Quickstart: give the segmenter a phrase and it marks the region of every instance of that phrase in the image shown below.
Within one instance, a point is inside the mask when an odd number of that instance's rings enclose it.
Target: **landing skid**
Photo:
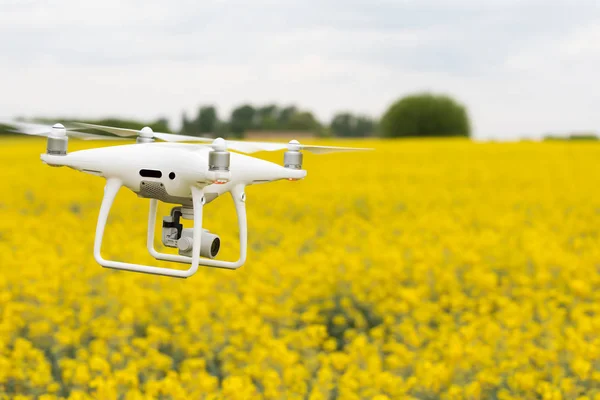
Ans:
[[[158,260],[168,261],[187,264],[192,264],[188,270],[181,270],[107,260],[102,257],[101,252],[102,241],[109,213],[115,198],[122,185],[121,180],[114,178],[109,178],[104,189],[104,195],[99,214],[94,245],[94,257],[101,266],[108,268],[158,275],[182,278],[190,277],[196,273],[200,265],[219,268],[236,269],[242,266],[246,260],[247,250],[247,223],[245,201],[244,185],[236,185],[230,192],[234,201],[238,220],[240,248],[240,258],[234,262],[215,260],[200,258],[201,237],[202,231],[203,209],[205,203],[204,190],[193,186],[191,187],[193,211],[193,238],[192,257],[162,253],[157,252],[154,247],[154,234],[158,200],[151,198],[148,226],[147,248],[152,256]]]

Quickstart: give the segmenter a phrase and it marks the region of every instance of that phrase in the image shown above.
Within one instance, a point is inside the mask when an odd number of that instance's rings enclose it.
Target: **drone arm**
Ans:
[[[247,219],[246,215],[244,185],[237,185],[230,191],[235,205],[238,221],[239,231],[240,253],[239,259],[234,262],[207,259],[203,258],[200,260],[199,265],[219,268],[232,269],[238,269],[245,263],[247,254]],[[190,264],[192,262],[192,258],[185,256],[157,252],[154,246],[154,237],[157,206],[158,201],[151,198],[148,226],[147,248],[152,256],[159,260]],[[194,222],[194,229],[196,226],[196,222]]]
[[[109,213],[115,198],[122,184],[120,180],[113,178],[109,178],[106,183],[104,197],[101,205],[96,232],[94,248],[94,256],[97,262],[103,267],[173,277],[186,278],[194,274],[198,268],[200,257],[200,247],[203,205],[204,201],[203,191],[195,187],[192,187],[193,210],[194,215],[193,246],[191,261],[191,267],[187,270],[178,270],[128,263],[105,260],[101,255],[101,246],[105,228]]]

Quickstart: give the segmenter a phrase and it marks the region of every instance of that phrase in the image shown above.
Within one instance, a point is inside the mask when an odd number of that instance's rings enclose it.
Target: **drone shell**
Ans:
[[[174,197],[191,197],[190,186],[206,187],[210,185],[213,192],[221,193],[230,190],[232,184],[242,184],[246,185],[282,179],[303,179],[306,175],[306,170],[292,170],[270,162],[236,153],[231,153],[230,183],[223,185],[212,185],[208,168],[208,158],[210,149],[189,144],[171,143],[151,143],[147,144],[135,144],[76,151],[60,157],[43,153],[40,158],[49,165],[60,166],[67,166],[86,173],[107,178],[118,178],[124,186],[137,193],[143,180],[157,181],[163,183],[167,192]],[[143,176],[144,171],[155,171],[159,177]]]

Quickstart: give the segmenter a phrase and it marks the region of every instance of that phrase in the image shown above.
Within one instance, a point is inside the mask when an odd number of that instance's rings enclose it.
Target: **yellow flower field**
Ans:
[[[342,144],[377,147],[377,152],[304,156],[308,177],[301,182],[279,182],[248,187],[249,253],[247,265],[237,271],[202,269],[190,279],[182,280],[104,269],[95,263],[92,253],[94,229],[105,180],[64,168],[52,168],[40,163],[39,154],[45,151],[45,140],[24,138],[0,140],[0,398],[31,399],[374,399],[472,399],[487,398],[600,399],[600,145],[593,143],[471,143],[463,140],[377,141]],[[144,248],[148,202],[122,188],[111,215],[103,249],[104,255],[125,261],[154,262]],[[234,207],[228,197],[205,207],[206,228],[222,236],[222,258],[233,259],[238,252]],[[70,150],[100,144],[71,141]],[[268,154],[263,157],[281,163],[283,153]],[[161,203],[161,215],[170,207]]]

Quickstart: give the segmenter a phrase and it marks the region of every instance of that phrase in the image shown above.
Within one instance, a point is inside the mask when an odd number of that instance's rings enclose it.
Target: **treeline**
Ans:
[[[330,123],[320,123],[311,111],[301,109],[293,105],[285,106],[279,106],[275,104],[271,104],[260,106],[254,106],[250,104],[244,104],[232,110],[228,118],[223,120],[219,116],[215,106],[201,106],[193,119],[189,118],[185,112],[182,116],[180,133],[187,135],[243,137],[245,132],[256,131],[284,132],[289,131],[307,131],[319,136],[360,137],[374,136],[376,129],[376,121],[372,118],[362,115],[357,115],[347,112],[336,114]]]
[[[347,137],[356,138],[378,136],[394,138],[399,137],[431,137],[454,136],[470,137],[471,126],[466,107],[449,96],[429,93],[417,93],[403,97],[392,104],[383,114],[380,121],[369,116],[347,112],[339,112],[328,122],[320,122],[311,111],[292,105],[281,106],[276,104],[269,104],[257,106],[250,104],[244,104],[233,109],[229,115],[222,119],[214,105],[202,105],[192,117],[183,112],[179,131],[171,130],[167,119],[159,119],[150,123],[116,118],[83,121],[92,123],[140,130],[143,126],[149,126],[156,131],[195,136],[235,138],[242,138],[247,132],[268,132],[272,137],[279,133],[292,132],[306,132],[316,136],[327,137]],[[62,121],[74,121],[69,118],[58,118],[54,120],[45,119],[49,124]]]
[[[274,104],[255,106],[248,104],[244,104],[233,109],[228,117],[221,118],[216,107],[212,105],[204,105],[199,107],[197,112],[191,118],[184,112],[181,117],[180,130],[172,129],[168,119],[162,118],[152,122],[113,118],[96,119],[62,118],[35,118],[36,122],[52,124],[63,121],[79,121],[102,125],[113,126],[138,130],[145,126],[151,127],[154,131],[196,136],[235,138],[242,138],[246,132],[253,131],[276,132],[308,132],[316,136],[357,137],[366,137],[375,135],[377,124],[374,118],[364,115],[358,115],[348,112],[337,113],[330,122],[324,123],[318,120],[311,111],[299,108],[295,105],[281,106]],[[0,125],[0,133],[7,132],[7,128]]]
[[[597,134],[593,133],[572,133],[574,134],[562,135],[557,135],[549,134],[544,136],[542,140],[549,141],[566,141],[564,140],[573,141],[595,141],[600,140]]]

